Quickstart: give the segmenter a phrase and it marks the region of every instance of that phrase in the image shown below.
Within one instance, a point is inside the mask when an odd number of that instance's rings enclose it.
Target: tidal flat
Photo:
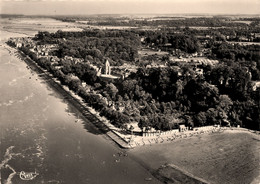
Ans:
[[[232,130],[228,130],[220,133],[205,134],[189,139],[182,139],[171,143],[159,144],[151,146],[139,147],[130,151],[136,158],[150,167],[158,171],[161,175],[171,179],[169,183],[176,178],[172,173],[176,172],[173,168],[178,168],[189,175],[197,177],[209,183],[260,183],[260,165],[259,167],[260,159],[259,153],[260,151],[260,136],[249,132]],[[162,168],[161,166],[165,165],[168,167]],[[172,165],[172,172],[170,166]]]

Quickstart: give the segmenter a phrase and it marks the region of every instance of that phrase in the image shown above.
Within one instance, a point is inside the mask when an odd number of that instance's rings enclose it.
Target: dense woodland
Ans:
[[[260,121],[259,115],[260,89],[253,90],[254,81],[259,81],[260,77],[260,65],[259,46],[252,45],[248,46],[231,45],[226,42],[221,43],[213,41],[210,47],[212,51],[211,57],[218,58],[221,62],[217,66],[206,65],[201,65],[195,66],[204,70],[203,75],[196,74],[194,66],[187,64],[180,64],[176,67],[158,68],[146,68],[140,67],[137,72],[132,74],[124,80],[108,80],[104,81],[99,78],[95,70],[88,64],[90,60],[98,65],[104,62],[104,58],[109,58],[119,65],[125,62],[134,62],[137,55],[137,50],[141,45],[140,40],[141,36],[146,38],[143,44],[150,47],[152,42],[154,46],[159,46],[170,42],[173,49],[177,48],[189,53],[198,51],[201,47],[200,41],[193,35],[182,33],[162,33],[151,31],[127,31],[91,30],[80,32],[60,32],[55,33],[39,32],[35,38],[38,44],[55,43],[59,43],[59,48],[54,54],[62,58],[66,55],[86,59],[81,63],[70,62],[63,59],[58,63],[61,68],[56,68],[49,59],[43,58],[38,59],[35,54],[25,47],[20,48],[24,53],[28,55],[41,66],[55,75],[63,84],[67,85],[85,100],[89,104],[110,120],[115,125],[124,129],[129,122],[138,122],[139,127],[148,130],[152,127],[158,130],[168,130],[177,128],[180,123],[186,124],[187,126],[194,127],[217,124],[234,126],[238,125],[252,129],[259,129]],[[86,90],[80,83],[84,81],[90,86],[91,91]],[[78,79],[71,78],[69,74],[77,75]]]
[[[110,58],[113,65],[119,65],[123,63],[123,61],[135,61],[135,58],[137,58],[137,51],[140,44],[140,40],[138,36],[134,33],[129,31],[109,31],[91,30],[80,32],[65,32],[59,31],[55,33],[41,32],[37,34],[35,39],[39,40],[38,44],[55,43],[59,43],[58,50],[51,54],[57,56],[61,58],[65,56],[71,56],[77,58],[82,58],[89,61],[93,62],[97,65],[102,65],[104,58]]]

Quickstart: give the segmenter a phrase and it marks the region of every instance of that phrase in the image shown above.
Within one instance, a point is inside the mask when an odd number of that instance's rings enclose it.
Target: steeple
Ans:
[[[106,59],[105,68],[105,75],[110,75],[111,74],[111,70],[109,61],[107,60]]]

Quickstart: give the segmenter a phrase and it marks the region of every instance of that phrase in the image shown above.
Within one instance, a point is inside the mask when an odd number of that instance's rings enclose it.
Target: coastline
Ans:
[[[208,134],[230,130],[231,131],[240,131],[252,133],[260,134],[260,132],[247,129],[243,128],[233,128],[208,126],[204,127],[195,128],[195,130],[190,131],[179,132],[178,130],[174,130],[166,132],[158,133],[153,133],[149,136],[140,136],[128,134],[126,135],[120,133],[120,129],[109,123],[109,122],[105,117],[101,117],[98,112],[89,106],[86,101],[85,103],[82,98],[75,94],[73,91],[69,90],[67,86],[61,85],[59,81],[52,76],[49,72],[40,67],[37,63],[20,51],[15,48],[8,46],[10,45],[4,44],[16,51],[24,62],[42,78],[52,87],[63,96],[66,101],[76,108],[85,119],[85,121],[89,121],[91,123],[100,131],[104,133],[113,141],[122,148],[128,149],[143,146],[153,146],[151,145],[170,143],[180,139],[190,139],[202,134]]]
[[[65,100],[71,105],[76,108],[79,113],[84,117],[83,121],[87,123],[89,122],[101,132],[122,148],[128,149],[133,147],[126,142],[119,134],[117,131],[113,130],[113,127],[109,127],[109,123],[104,119],[97,114],[96,114],[95,110],[89,107],[76,95],[65,86],[62,86],[59,81],[52,77],[48,72],[44,70],[34,61],[29,58],[22,52],[12,47],[10,48],[15,50],[14,54],[18,54],[16,56],[20,57],[21,61],[25,62],[29,66],[31,70],[35,71],[39,77],[40,77],[57,92],[62,95]],[[178,176],[173,178],[167,175],[167,171],[163,168],[159,168],[155,171],[144,163],[142,166],[146,165],[144,168],[150,172],[156,178],[160,181],[165,182],[171,182],[182,181],[182,180],[186,181],[200,184],[200,183],[204,184],[206,182],[202,182],[197,178],[189,175],[181,170],[174,168],[170,165],[166,167],[173,173],[178,174]],[[148,179],[150,178],[145,178]]]
[[[87,105],[87,102],[84,102],[82,98],[77,95],[72,91],[68,89],[68,87],[63,85],[47,71],[39,66],[38,64],[22,52],[17,49],[12,47],[5,43],[3,46],[13,49],[19,54],[21,60],[22,60],[33,70],[42,78],[54,88],[58,92],[72,105],[88,120],[97,128],[102,132],[106,133],[108,137],[109,137],[122,148],[133,148],[135,147],[156,144],[173,142],[180,139],[188,139],[197,136],[201,134],[208,134],[212,133],[221,132],[228,130],[244,131],[257,134],[260,134],[259,131],[250,130],[245,128],[223,127],[218,127],[210,126],[195,128],[195,130],[190,130],[182,132],[179,132],[178,129],[159,133],[151,133],[147,136],[140,136],[128,134],[127,135],[121,134],[119,128],[118,128],[111,124],[109,122],[105,117],[101,117],[98,112],[91,107]]]
[[[100,131],[104,133],[108,137],[122,148],[132,148],[138,146],[142,146],[144,136],[137,136],[137,138],[133,138],[136,145],[130,146],[124,138],[120,136],[120,133],[115,130],[113,126],[109,126],[109,122],[102,117],[99,116],[97,112],[93,109],[89,107],[77,96],[65,86],[63,86],[50,74],[45,70],[44,70],[34,61],[29,58],[23,53],[14,48],[10,47],[16,51],[21,59],[23,61],[33,70],[37,72],[37,73],[45,82],[49,84],[63,96],[65,100],[78,110],[82,115],[87,120],[92,124]],[[164,180],[176,182],[176,178],[177,176],[173,178],[172,173],[178,174],[180,178],[186,180],[190,181],[194,181],[194,183],[208,183],[205,181],[201,181],[200,179],[188,174],[185,170],[181,170],[177,168],[175,168],[173,164],[168,164],[166,169],[164,168],[159,168],[155,174],[156,178],[160,178],[161,181],[166,181]],[[163,140],[163,142],[159,141],[156,143],[172,143],[176,140],[184,139],[188,139],[196,137],[196,135],[190,136],[189,135],[192,131],[188,131],[186,132],[181,132],[177,138],[172,141]],[[223,128],[218,131],[229,131],[233,133],[243,131],[243,132],[260,134],[259,132],[246,129],[242,128]],[[167,139],[168,135],[161,136],[155,136],[147,137],[147,140],[155,138],[161,139]],[[205,132],[197,134],[199,135],[205,133],[209,134],[213,133],[212,131]],[[166,174],[170,172],[170,175]]]
[[[127,149],[132,148],[124,139],[117,134],[115,132],[111,124],[109,124],[108,120],[104,119],[104,117],[100,117],[98,113],[92,108],[87,105],[79,96],[75,94],[65,86],[61,85],[59,81],[53,77],[50,73],[43,69],[34,61],[28,57],[23,53],[15,48],[12,49],[15,49],[19,55],[21,60],[25,62],[30,68],[30,69],[34,71],[47,83],[55,90],[60,94],[62,95],[64,99],[79,111],[84,118],[84,122],[89,122],[96,127],[99,131],[103,133],[118,145],[122,148],[123,148]],[[11,48],[12,48],[8,44],[7,46]]]
[[[37,183],[59,182],[66,183],[105,183],[109,181],[113,183],[125,183],[142,183],[147,178],[152,178],[151,183],[161,183],[147,169],[142,167],[139,163],[134,161],[130,156],[120,156],[119,153],[125,153],[129,150],[122,149],[117,145],[105,134],[101,132],[89,121],[84,122],[85,119],[77,109],[72,105],[58,92],[44,79],[46,75],[40,76],[24,62],[17,50],[5,44],[1,44],[1,64],[3,83],[1,86],[3,90],[3,98],[0,105],[3,116],[1,116],[1,127],[4,132],[1,146],[1,150],[5,155],[5,150],[11,146],[16,146],[12,153],[20,155],[10,160],[10,164],[17,172],[22,170],[30,172],[35,169],[41,175],[32,182]],[[2,171],[8,175],[1,175],[4,181],[8,176],[10,169],[5,167]],[[15,176],[12,181],[14,183],[21,183],[19,176]],[[2,105],[9,102],[10,99],[14,103],[10,105]],[[8,84],[14,79],[18,80],[12,85]],[[34,93],[33,97],[27,96]],[[48,173],[60,173],[59,175]]]

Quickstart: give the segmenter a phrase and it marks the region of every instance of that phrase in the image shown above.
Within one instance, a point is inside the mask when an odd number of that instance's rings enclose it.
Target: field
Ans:
[[[189,176],[195,176],[202,181],[207,181],[207,183],[232,183],[236,184],[241,183],[259,183],[260,181],[259,165],[260,161],[260,143],[259,145],[260,138],[259,136],[248,132],[228,131],[220,133],[215,133],[207,135],[203,135],[190,139],[177,141],[173,143],[156,145],[136,148],[130,152],[143,163],[147,164],[147,166],[161,173],[159,174],[169,178],[171,178],[174,182],[174,173],[177,173],[176,168],[182,171],[187,175],[183,178],[185,179]],[[161,166],[167,163],[167,166],[164,170]],[[169,166],[172,166],[172,171],[170,171]],[[168,172],[173,172],[172,174]]]

